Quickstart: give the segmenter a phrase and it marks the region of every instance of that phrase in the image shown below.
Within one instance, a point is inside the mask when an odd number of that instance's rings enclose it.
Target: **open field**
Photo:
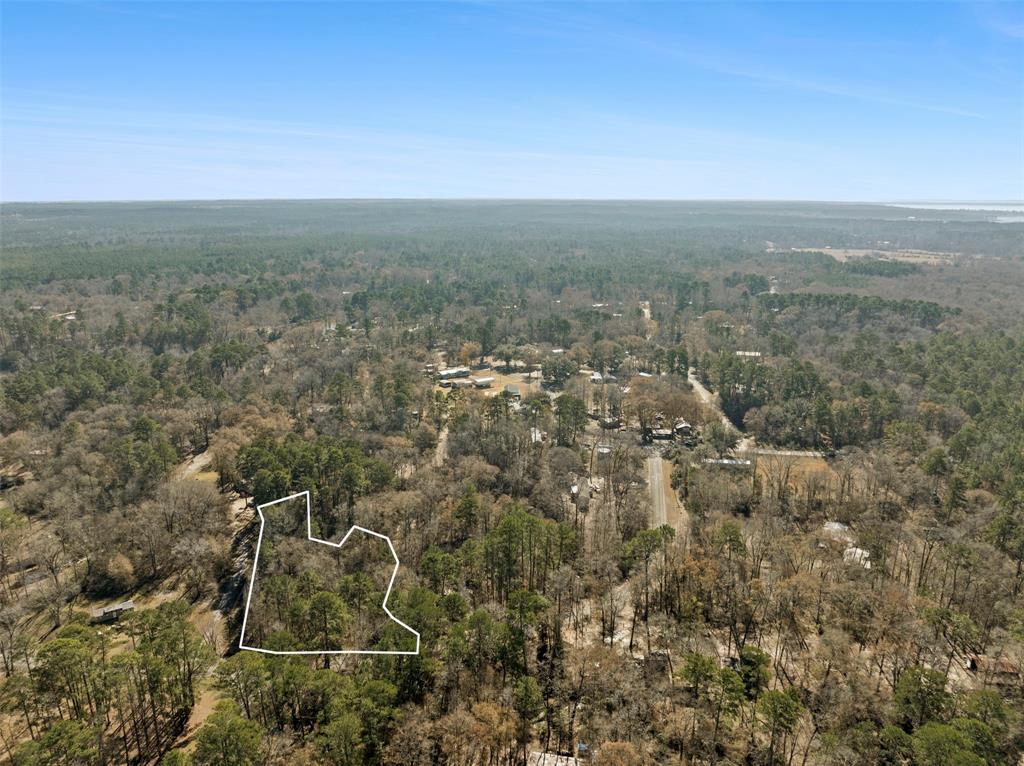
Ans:
[[[488,388],[477,388],[471,385],[458,390],[451,386],[443,387],[435,383],[434,390],[444,392],[449,392],[456,390],[478,394],[488,398],[498,395],[505,390],[506,385],[513,385],[517,387],[521,396],[542,391],[540,377],[531,377],[526,373],[515,372],[511,373],[505,373],[488,367],[472,371],[470,378],[464,378],[460,380],[468,380],[475,378],[491,377],[495,379]]]
[[[815,248],[794,248],[788,248],[788,252],[824,253],[841,262],[857,258],[874,258],[933,266],[953,263],[958,257],[964,257],[963,253],[953,253],[922,250],[891,250],[864,248],[835,248],[831,247]],[[781,252],[780,250],[769,248],[768,252]]]
[[[772,454],[754,453],[753,457],[759,477],[764,481],[777,481],[783,476],[792,490],[804,487],[811,483],[819,485],[834,486],[839,478],[832,465],[822,457],[805,454]]]

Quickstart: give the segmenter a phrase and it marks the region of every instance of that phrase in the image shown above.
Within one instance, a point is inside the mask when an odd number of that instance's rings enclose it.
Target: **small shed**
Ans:
[[[1005,657],[994,657],[976,654],[968,654],[968,670],[981,676],[987,682],[995,685],[1017,686],[1020,682],[1020,666]]]
[[[571,755],[558,754],[549,752],[541,752],[535,751],[528,754],[527,766],[583,766],[583,762]]]
[[[684,419],[680,419],[675,422],[673,429],[678,436],[691,436],[694,430],[692,425]]]
[[[871,569],[872,565],[870,559],[870,552],[862,548],[851,546],[845,549],[843,555],[843,559],[845,563],[854,563],[859,565],[866,569]]]
[[[822,535],[833,541],[843,543],[850,546],[855,542],[855,538],[851,532],[849,526],[844,523],[836,521],[826,521],[821,528]]]
[[[117,604],[110,605],[93,610],[92,615],[92,622],[97,623],[104,624],[118,621],[123,614],[134,610],[134,604],[132,600],[128,600]]]

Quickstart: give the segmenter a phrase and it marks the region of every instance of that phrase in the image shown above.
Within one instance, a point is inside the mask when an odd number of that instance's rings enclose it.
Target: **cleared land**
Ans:
[[[923,250],[889,250],[858,248],[836,248],[826,247],[818,248],[807,247],[785,249],[769,248],[767,252],[822,252],[831,256],[840,262],[858,258],[874,258],[907,262],[923,265],[940,265],[952,263],[956,258],[965,255],[961,253],[951,253]]]

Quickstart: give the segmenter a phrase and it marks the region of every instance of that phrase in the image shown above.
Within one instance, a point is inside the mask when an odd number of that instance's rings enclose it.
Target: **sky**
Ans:
[[[1024,200],[1024,3],[574,3],[244,3],[0,2],[0,199],[5,201],[280,198],[515,198],[912,200]]]

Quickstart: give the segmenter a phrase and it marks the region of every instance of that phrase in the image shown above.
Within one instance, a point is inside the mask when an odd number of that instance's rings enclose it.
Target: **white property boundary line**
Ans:
[[[419,655],[421,634],[397,618],[388,608],[388,601],[400,564],[390,537],[356,525],[351,527],[340,542],[336,543],[313,536],[311,528],[311,504],[309,491],[303,491],[257,506],[257,510],[260,520],[260,528],[240,635],[239,642],[240,649],[275,655],[365,654],[378,655]],[[263,509],[277,504],[304,496],[306,505],[307,538],[311,541],[340,549],[355,531],[360,531],[386,541],[395,563],[382,604],[382,608],[391,620],[416,636],[416,649],[412,651],[388,650],[297,650],[287,651],[271,650],[249,646],[244,643],[245,633],[252,595],[255,585],[260,550],[265,524]]]

